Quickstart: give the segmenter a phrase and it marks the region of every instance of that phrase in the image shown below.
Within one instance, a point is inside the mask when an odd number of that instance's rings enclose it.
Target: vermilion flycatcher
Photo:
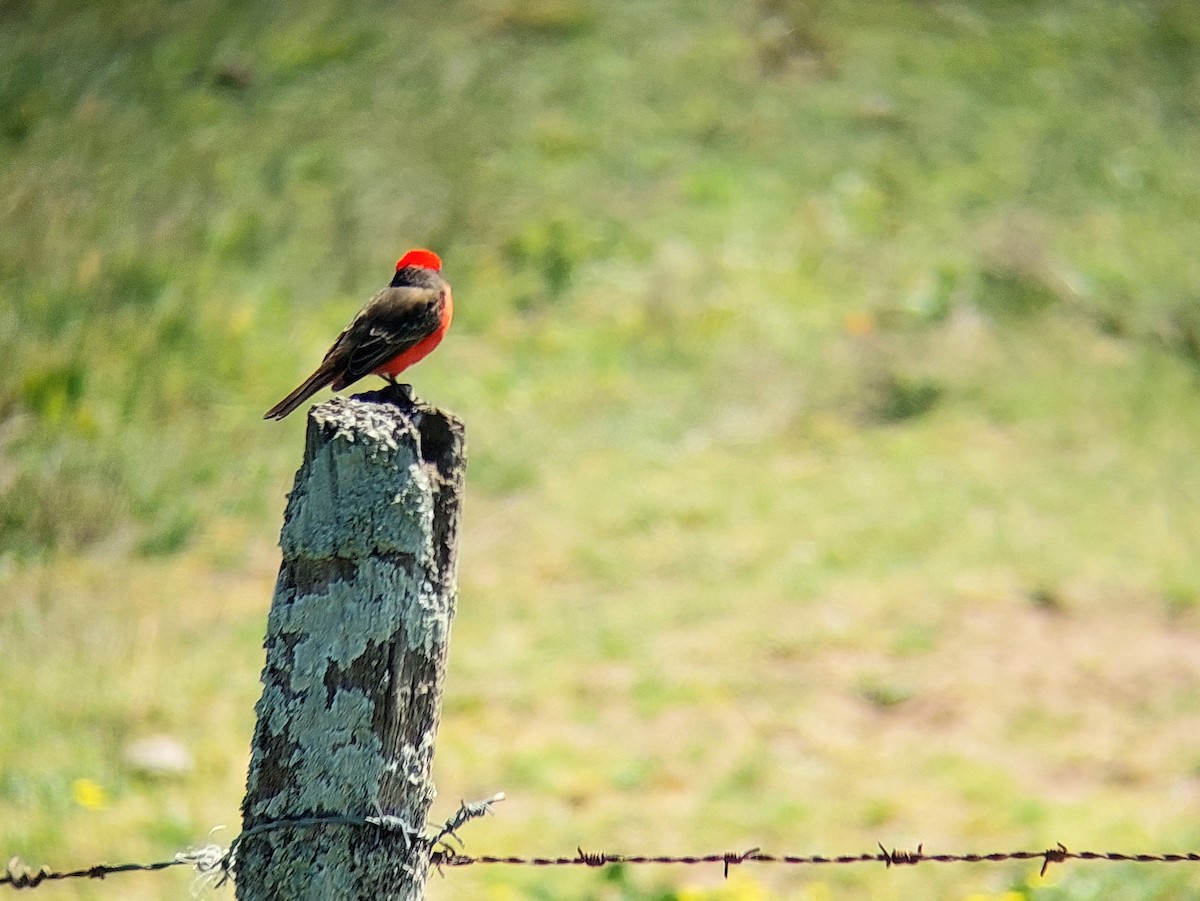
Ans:
[[[451,323],[453,308],[451,287],[441,275],[441,260],[434,252],[422,248],[408,251],[397,263],[395,274],[390,284],[375,295],[340,334],[327,352],[320,366],[298,387],[265,414],[265,419],[282,419],[324,386],[340,390],[372,372],[395,384],[395,376],[425,357],[439,344]]]

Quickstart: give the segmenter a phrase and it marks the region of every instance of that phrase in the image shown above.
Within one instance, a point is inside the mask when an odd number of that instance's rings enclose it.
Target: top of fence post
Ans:
[[[456,605],[456,547],[465,465],[465,431],[460,420],[390,388],[349,399],[336,398],[310,411],[304,457],[288,502],[281,538],[283,557],[268,621],[265,663],[235,867],[238,899],[422,899],[429,857],[428,843],[405,831],[328,823],[329,818],[393,817],[421,835],[434,794],[431,772],[450,628]]]

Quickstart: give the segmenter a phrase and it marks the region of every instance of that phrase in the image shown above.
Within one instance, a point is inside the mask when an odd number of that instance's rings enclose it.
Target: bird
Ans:
[[[337,337],[316,370],[295,389],[264,414],[264,419],[282,420],[324,386],[340,390],[369,374],[378,374],[394,385],[396,376],[425,357],[438,346],[450,326],[453,314],[452,289],[441,273],[442,262],[437,254],[426,248],[408,250],[399,260],[391,282],[371,298]]]

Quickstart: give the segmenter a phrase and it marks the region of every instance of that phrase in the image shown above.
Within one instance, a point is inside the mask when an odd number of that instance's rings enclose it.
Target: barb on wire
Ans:
[[[739,865],[748,860],[756,859],[761,849],[756,847],[742,853],[728,852],[724,855],[723,868],[723,877],[728,880],[729,872],[730,865]]]
[[[473,802],[461,801],[459,809],[444,823],[440,830],[430,841],[431,846],[443,845],[446,838],[453,838],[463,848],[463,844],[456,831],[469,821],[493,813],[493,805],[506,799],[505,792],[498,792],[490,798]]]
[[[915,852],[910,852],[894,849],[890,852],[880,843],[876,843],[880,849],[882,859],[889,868],[894,865],[913,865],[919,863],[923,858],[923,844],[919,844]]]

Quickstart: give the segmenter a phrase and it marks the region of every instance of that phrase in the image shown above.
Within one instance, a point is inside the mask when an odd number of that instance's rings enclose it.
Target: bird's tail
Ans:
[[[300,385],[264,414],[264,419],[271,419],[280,420],[288,415],[324,386],[332,381],[336,373],[336,368],[326,365],[322,365]]]

